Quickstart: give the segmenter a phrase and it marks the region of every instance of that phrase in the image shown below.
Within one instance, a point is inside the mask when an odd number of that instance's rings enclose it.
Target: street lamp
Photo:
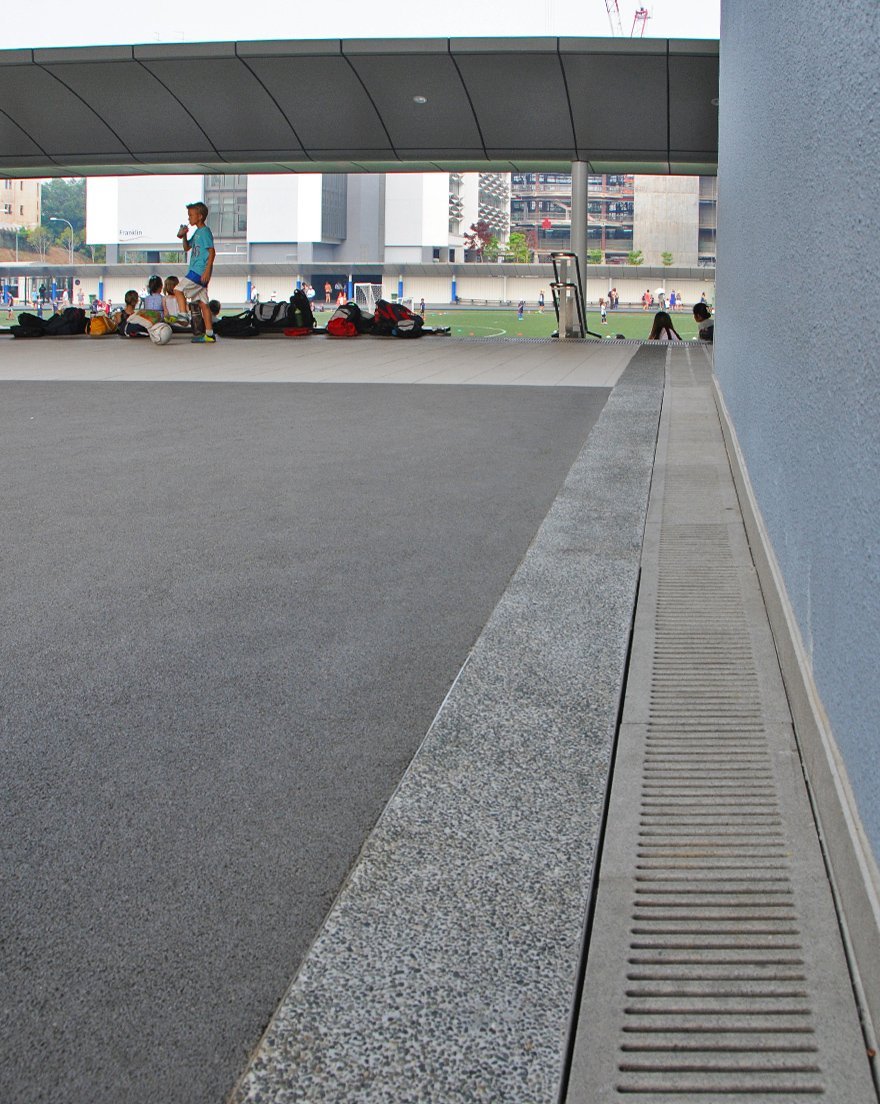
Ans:
[[[48,221],[60,221],[66,223],[70,229],[69,252],[69,262],[72,267],[73,264],[73,243],[74,231],[71,223],[65,219],[57,217],[50,217]]]

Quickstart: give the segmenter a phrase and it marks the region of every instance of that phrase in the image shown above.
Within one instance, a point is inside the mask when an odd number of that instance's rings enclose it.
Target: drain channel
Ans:
[[[687,350],[670,350],[661,431],[645,544],[631,667],[568,1094],[569,1104],[626,1101],[659,1104],[717,1104],[732,1100],[802,1102],[824,1096],[838,1104],[875,1100],[828,885],[803,783],[773,644],[741,521],[705,367]]]

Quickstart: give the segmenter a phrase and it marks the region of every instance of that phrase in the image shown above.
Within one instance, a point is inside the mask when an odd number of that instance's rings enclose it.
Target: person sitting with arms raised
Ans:
[[[658,311],[655,315],[651,331],[647,340],[674,341],[681,341],[682,339],[674,327],[670,315],[665,311]]]
[[[694,305],[693,310],[693,316],[698,326],[698,339],[711,343],[714,343],[714,321],[708,305],[702,301]]]

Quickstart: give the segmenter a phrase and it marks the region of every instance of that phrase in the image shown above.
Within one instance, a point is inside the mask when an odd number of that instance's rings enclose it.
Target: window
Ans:
[[[449,260],[450,262],[454,262],[456,258],[455,255],[455,249],[451,248],[449,250]]]
[[[12,214],[12,205],[8,203],[3,203],[3,214]]]
[[[24,207],[22,204],[19,209],[20,213],[20,216],[24,216]]]

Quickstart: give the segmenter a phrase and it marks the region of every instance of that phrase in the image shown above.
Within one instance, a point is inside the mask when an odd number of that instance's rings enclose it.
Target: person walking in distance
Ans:
[[[538,300],[539,312],[543,314],[545,310],[545,294],[542,288],[539,292]]]
[[[181,225],[178,234],[189,265],[187,273],[178,286],[189,304],[197,303],[206,331],[191,338],[193,343],[213,343],[215,339],[207,289],[211,277],[215,255],[214,241],[212,233],[206,224],[209,209],[202,201],[186,205],[189,224],[195,228],[192,234],[188,235],[187,225]]]

